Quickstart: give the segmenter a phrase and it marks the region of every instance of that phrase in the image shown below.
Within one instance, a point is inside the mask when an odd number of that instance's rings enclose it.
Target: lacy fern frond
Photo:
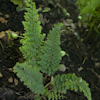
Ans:
[[[100,9],[100,0],[78,0],[76,4],[80,5],[79,6],[80,12],[81,10],[80,14],[89,13],[91,13],[92,15],[96,13],[96,9],[97,11],[99,7]],[[93,13],[93,12],[94,12],[95,13]]]
[[[62,23],[58,23],[58,24],[53,26],[55,27],[51,30],[50,31],[47,37],[47,39],[48,40],[44,41],[45,34],[41,34],[40,35],[41,31],[40,21],[38,21],[39,17],[38,13],[37,13],[35,4],[34,2],[30,2],[32,0],[27,0],[30,1],[25,5],[29,8],[26,8],[27,12],[25,12],[25,21],[22,22],[24,26],[25,31],[27,31],[23,34],[24,38],[19,41],[22,43],[22,47],[20,47],[21,52],[22,52],[24,57],[26,60],[25,62],[21,63],[16,63],[16,64],[13,69],[15,70],[13,70],[25,85],[32,91],[36,94],[35,99],[36,100],[41,100],[43,96],[46,97],[48,97],[49,100],[52,99],[52,100],[56,99],[57,100],[64,96],[62,96],[60,93],[66,93],[66,90],[70,89],[73,90],[78,91],[78,89],[84,93],[84,95],[89,99],[87,100],[91,100],[91,95],[90,90],[88,87],[88,83],[81,79],[83,78],[78,78],[75,74],[59,75],[55,76],[54,81],[54,88],[50,90],[48,88],[48,84],[49,86],[51,82],[47,83],[46,86],[44,86],[43,81],[43,76],[41,72],[46,73],[46,77],[48,74],[49,76],[54,74],[59,68],[60,67],[61,55],[60,50],[61,52],[60,43],[60,34],[59,34],[61,29]]]
[[[26,60],[24,63],[16,63],[16,65],[14,67],[14,72],[17,73],[18,78],[19,77],[21,81],[23,81],[26,86],[32,91],[34,91],[34,93],[41,94],[43,94],[45,90],[43,84],[43,79],[42,75],[37,67],[33,67],[32,65],[28,65],[29,64],[29,61],[27,65],[27,62]]]
[[[78,77],[74,74],[66,74],[68,75],[64,74],[60,76],[59,74],[55,76],[54,81],[54,92],[59,93],[63,92],[65,95],[66,91],[66,90],[71,89],[73,91],[74,89],[76,93],[78,90],[79,90],[84,93],[84,94],[88,99],[89,100],[93,100],[91,99],[91,95],[90,88],[88,86],[89,84],[80,77]]]
[[[90,43],[92,48],[96,47],[99,43],[100,39],[99,40],[100,34],[100,0],[77,0],[76,4],[78,5],[78,8],[80,12],[80,14],[82,17],[81,21],[82,23],[82,24],[87,26],[88,30],[85,35],[87,35],[84,37],[84,41],[89,43],[89,45]]]
[[[40,55],[40,59],[41,59],[39,63],[41,67],[40,68],[42,72],[48,74],[49,76],[54,74],[56,70],[57,71],[59,69],[60,65],[61,58],[62,58],[60,53],[61,49],[59,45],[60,45],[60,34],[59,34],[61,29],[62,23],[58,23],[58,25],[54,25],[54,28],[51,30],[50,31],[46,41],[45,42],[44,46],[41,48],[41,51],[42,55]]]
[[[99,9],[97,8],[100,8],[100,0],[90,0],[92,1],[88,1],[87,5],[83,8],[85,9],[82,9],[81,14],[88,13],[88,11],[91,15],[95,16],[95,14],[99,11],[95,11]]]
[[[98,19],[99,21],[100,17],[100,12],[99,14],[100,10],[100,0],[79,0],[75,3],[78,5],[78,8],[80,12],[80,14],[82,17],[83,24],[87,23],[85,22],[91,19],[93,17]]]
[[[20,42],[22,43],[22,47],[20,47],[21,52],[22,52],[25,59],[27,60],[35,58],[33,59],[36,60],[38,59],[38,55],[40,54],[40,50],[41,46],[43,43],[43,42],[45,35],[41,34],[39,33],[41,33],[41,29],[42,29],[40,25],[41,22],[39,20],[39,14],[37,12],[36,7],[34,2],[30,2],[32,3],[28,3],[26,4],[28,8],[26,8],[27,12],[25,12],[24,19],[25,17],[25,21],[22,21],[22,22],[24,26],[25,31],[24,36],[23,40],[22,38]]]

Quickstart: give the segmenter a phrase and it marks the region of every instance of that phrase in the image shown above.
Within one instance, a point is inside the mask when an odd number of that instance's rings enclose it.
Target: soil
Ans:
[[[61,34],[61,46],[62,50],[66,51],[66,53],[70,56],[67,56],[67,55],[63,57],[61,63],[65,65],[67,68],[65,72],[61,72],[59,71],[57,72],[61,74],[64,73],[74,73],[78,76],[81,77],[89,83],[89,86],[91,90],[92,96],[92,100],[100,100],[100,58],[99,53],[100,55],[100,49],[99,47],[91,48],[91,45],[81,40],[84,36],[84,33],[86,29],[83,27],[77,18],[78,14],[77,7],[74,0],[62,0],[64,1],[58,0],[53,0],[53,3],[51,3],[46,0],[35,0],[37,7],[42,7],[43,9],[46,7],[50,7],[50,11],[44,13],[39,11],[40,19],[42,23],[41,25],[43,26],[42,33],[48,33],[49,31],[52,27],[54,23],[63,22],[65,26]],[[21,22],[22,21],[24,20],[24,14],[25,10],[19,12],[15,10],[17,9],[15,8],[18,7],[8,0],[0,0],[0,28],[0,32],[4,31],[4,35],[5,34],[2,38],[0,36],[0,100],[33,100],[33,93],[25,86],[23,84],[17,77],[15,73],[13,73],[13,67],[18,61],[22,62],[23,60],[22,53],[17,49],[21,46],[20,41],[19,43],[20,38],[14,39],[10,38],[9,40],[8,37],[8,33],[9,35],[11,31],[13,32],[17,32],[21,36],[24,32],[24,28]],[[68,98],[60,100],[86,100],[88,99],[84,96],[84,94],[79,91],[77,92],[71,91],[69,90],[65,96]],[[70,13],[70,17],[65,16],[65,15],[57,5],[57,3],[58,3]],[[75,33],[79,34],[78,35],[78,36],[74,34]],[[1,20],[3,17],[5,19]],[[61,11],[59,13],[58,9],[59,10]],[[72,23],[71,19],[72,20],[74,21]]]

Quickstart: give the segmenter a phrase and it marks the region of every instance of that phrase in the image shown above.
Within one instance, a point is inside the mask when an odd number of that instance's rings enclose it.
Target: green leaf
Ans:
[[[32,91],[34,91],[34,93],[41,94],[43,94],[45,90],[43,84],[43,78],[41,73],[40,73],[38,68],[36,67],[32,67],[32,65],[27,65],[30,63],[26,62],[23,62],[25,63],[17,63],[14,67],[14,72],[18,74],[16,75],[21,79],[19,80],[23,81],[26,86]]]
[[[22,5],[22,4],[21,0],[9,0],[12,2],[16,5]]]

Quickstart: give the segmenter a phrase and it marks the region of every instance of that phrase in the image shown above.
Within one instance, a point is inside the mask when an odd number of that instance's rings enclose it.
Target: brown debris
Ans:
[[[6,20],[2,17],[0,17],[0,22],[4,24],[5,23],[6,25],[8,21]]]

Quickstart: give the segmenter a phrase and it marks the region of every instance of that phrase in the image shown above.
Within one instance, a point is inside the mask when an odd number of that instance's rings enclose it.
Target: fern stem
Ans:
[[[47,88],[51,83],[51,81],[45,85],[44,88]]]
[[[48,75],[47,73],[43,80],[43,84],[45,84],[45,80],[46,80]]]
[[[17,37],[25,39],[24,38],[26,37],[20,36]]]

